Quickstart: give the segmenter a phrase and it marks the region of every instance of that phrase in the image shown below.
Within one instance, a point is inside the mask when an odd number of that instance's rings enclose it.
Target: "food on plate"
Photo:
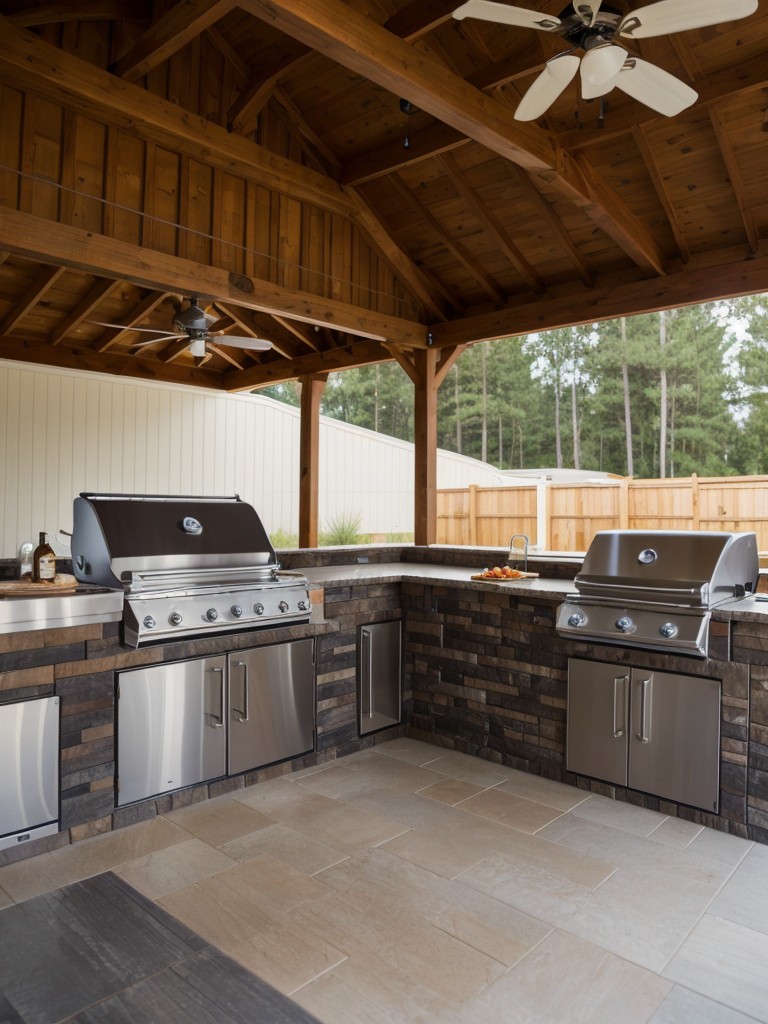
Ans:
[[[491,579],[516,579],[521,577],[525,574],[508,566],[500,567],[497,566],[490,569],[486,569],[479,574],[482,578]]]

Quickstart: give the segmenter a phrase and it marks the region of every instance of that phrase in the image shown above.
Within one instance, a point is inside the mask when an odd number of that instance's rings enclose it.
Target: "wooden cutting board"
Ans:
[[[27,597],[43,597],[60,596],[72,593],[77,589],[78,583],[74,576],[66,574],[58,574],[54,582],[33,582],[29,580],[0,580],[0,596]]]
[[[531,572],[522,572],[514,577],[491,577],[480,574],[473,574],[470,578],[474,580],[492,583],[513,583],[530,579],[538,578],[540,574]]]

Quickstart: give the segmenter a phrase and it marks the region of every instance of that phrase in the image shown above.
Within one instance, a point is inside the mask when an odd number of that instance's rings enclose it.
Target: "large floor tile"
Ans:
[[[339,897],[363,913],[374,912],[379,906],[408,915],[415,913],[423,920],[507,966],[513,965],[552,930],[549,926],[482,893],[451,881],[390,854],[380,848],[359,854],[320,874],[319,879],[338,890]]]
[[[512,1021],[516,1024],[606,1024],[613,1022],[624,1024],[644,1024],[669,992],[670,984],[648,971],[630,964],[586,941],[555,931],[520,962],[479,996],[455,1011],[451,1019],[466,1024],[478,1024],[482,1021]]]
[[[86,840],[30,859],[17,862],[0,868],[0,885],[16,902],[57,889],[76,881],[91,877],[175,844],[187,841],[191,835],[180,827],[158,816],[154,819]]]
[[[220,846],[235,839],[267,827],[274,823],[273,819],[229,796],[193,804],[165,814],[168,820],[182,827],[188,832],[212,846]]]
[[[150,854],[115,869],[115,873],[151,899],[156,899],[173,891],[183,888],[219,872],[235,866],[237,861],[198,839],[190,838],[189,840]]]
[[[593,795],[574,807],[571,813],[575,816],[589,821],[643,836],[648,836],[663,823],[667,816],[657,812],[597,795]]]
[[[768,847],[755,845],[747,853],[708,910],[716,916],[743,925],[756,931],[768,935]]]
[[[663,972],[664,976],[703,995],[736,1009],[762,1022],[768,1021],[768,935],[707,913],[696,926]]]
[[[479,794],[469,797],[457,806],[461,810],[493,820],[508,827],[529,833],[535,833],[564,813],[553,807],[515,796],[496,787],[487,789]]]
[[[418,791],[418,795],[452,806],[468,798],[484,791],[484,788],[452,777],[447,777]]]
[[[383,965],[405,987],[417,985],[445,999],[460,1001],[480,992],[491,982],[503,974],[505,969],[501,963],[431,924],[414,911],[400,905],[381,904],[361,909],[338,895],[302,904],[290,917],[307,932],[324,936],[332,945],[348,954],[348,971],[359,971],[366,975],[378,976]]]
[[[222,853],[236,861],[243,862],[264,853],[281,860],[297,870],[309,875],[313,875],[346,859],[349,856],[286,825],[274,824],[269,827],[230,842],[220,848]]]
[[[443,752],[437,759],[429,762],[429,769],[438,773],[455,777],[485,787],[493,786],[505,781],[511,776],[512,770],[482,759],[454,751]]]
[[[647,1024],[754,1024],[754,1019],[683,987],[675,985]]]
[[[514,771],[506,781],[497,786],[500,791],[505,792],[555,808],[562,811],[567,811],[589,798],[590,794],[575,787],[562,784],[546,778],[520,771]]]
[[[373,749],[375,753],[385,755],[417,765],[428,765],[446,752],[444,747],[405,737],[400,738],[376,744]]]
[[[662,821],[659,826],[649,833],[648,838],[664,845],[680,849],[684,849],[690,846],[694,839],[704,831],[704,827],[682,819],[669,817]]]
[[[715,860],[729,867],[737,867],[755,844],[743,838],[709,828],[704,828],[694,839],[688,848],[689,852],[694,853],[703,858]]]

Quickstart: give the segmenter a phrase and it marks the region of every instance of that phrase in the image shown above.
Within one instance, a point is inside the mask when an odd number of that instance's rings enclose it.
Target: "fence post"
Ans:
[[[548,492],[548,481],[544,478],[540,478],[536,485],[537,502],[536,500],[537,546],[539,550],[547,551],[551,550],[551,526],[549,513]]]
[[[470,546],[477,546],[477,485],[471,484],[469,487],[469,542]]]
[[[700,515],[699,492],[699,477],[694,473],[691,477],[691,492],[692,514],[692,529],[696,531],[700,529]]]
[[[632,478],[624,477],[619,482],[619,529],[625,530],[629,528],[629,486]]]

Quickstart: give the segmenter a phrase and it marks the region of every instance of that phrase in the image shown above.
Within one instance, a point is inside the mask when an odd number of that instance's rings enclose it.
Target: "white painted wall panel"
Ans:
[[[15,557],[23,540],[36,540],[39,530],[47,531],[58,554],[67,553],[66,538],[58,536],[59,529],[72,530],[72,499],[82,491],[140,493],[221,495],[237,493],[257,508],[268,532],[298,532],[299,411],[258,395],[225,396],[202,390],[0,361],[0,557]],[[331,522],[360,518],[360,532],[381,535],[413,532],[413,447],[408,443],[323,417],[321,423],[320,530],[325,530]],[[505,482],[491,466],[450,453],[438,453],[438,486],[495,485]]]

